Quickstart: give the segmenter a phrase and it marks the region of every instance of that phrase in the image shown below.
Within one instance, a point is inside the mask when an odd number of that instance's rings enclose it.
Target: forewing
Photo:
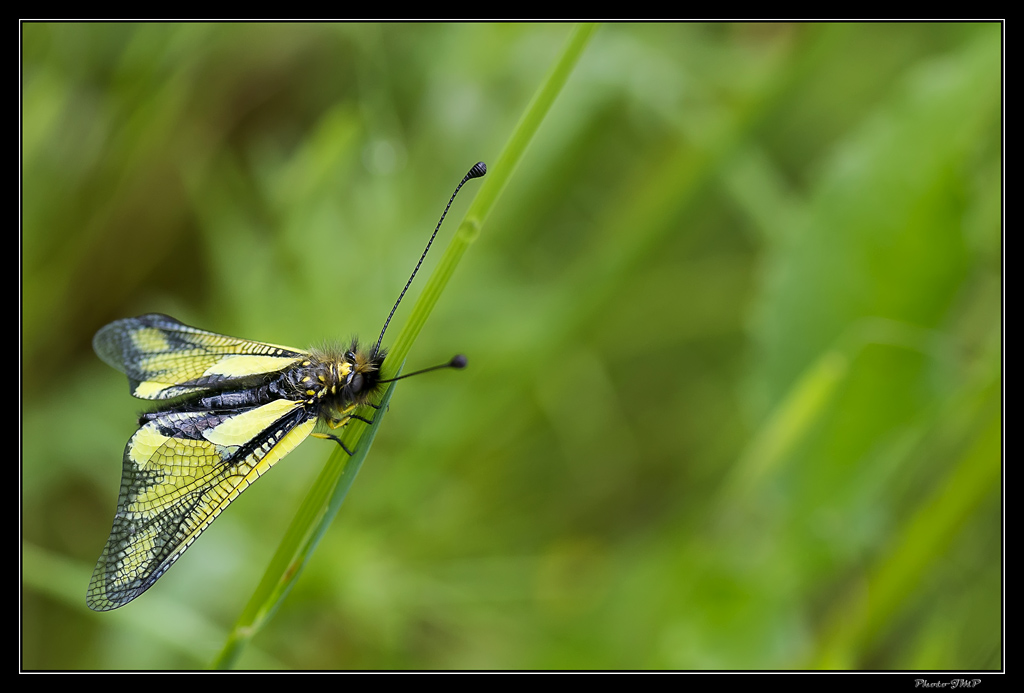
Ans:
[[[167,399],[211,389],[225,388],[233,381],[261,374],[277,372],[308,356],[308,352],[288,347],[241,339],[196,329],[168,316],[160,314],[147,314],[110,323],[98,331],[93,340],[94,351],[107,363],[128,375],[132,395],[145,399]]]
[[[106,611],[125,605],[151,587],[226,507],[252,483],[306,438],[316,425],[316,415],[305,409],[302,402],[278,400],[240,412],[216,413],[197,411],[163,413],[143,425],[127,443],[124,455],[121,489],[111,534],[96,565],[87,593],[87,605],[96,611]]]

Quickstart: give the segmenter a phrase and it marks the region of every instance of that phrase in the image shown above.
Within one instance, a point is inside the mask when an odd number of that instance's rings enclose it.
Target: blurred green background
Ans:
[[[237,664],[243,668],[365,669],[743,668],[995,669],[1001,660],[1001,25],[1000,24],[611,24],[600,28],[416,343],[409,369],[467,353],[471,367],[404,382],[349,498],[293,591]],[[129,398],[125,379],[91,353],[90,337],[112,319],[158,311],[214,332],[297,346],[376,335],[457,181],[476,160],[493,162],[572,30],[569,25],[23,24],[22,416],[22,666],[27,669],[201,668],[219,649],[333,444],[310,439],[234,503],[153,589],[124,609],[97,615],[84,607],[86,584],[110,529],[125,444],[145,403]],[[442,249],[477,189],[468,184],[440,235]]]

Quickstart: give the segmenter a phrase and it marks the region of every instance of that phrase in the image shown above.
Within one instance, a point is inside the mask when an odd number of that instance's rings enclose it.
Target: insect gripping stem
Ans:
[[[358,406],[371,403],[383,384],[397,379],[381,380],[381,366],[386,356],[380,347],[386,328],[419,269],[457,193],[468,180],[485,174],[486,166],[478,162],[460,182],[383,328],[374,350],[369,354],[354,341],[348,349],[329,346],[307,350],[241,339],[192,327],[157,312],[116,321],[100,329],[93,340],[97,355],[127,376],[132,396],[154,402],[154,408],[140,416],[138,429],[125,445],[121,487],[110,535],[95,567],[86,595],[86,604],[95,611],[110,611],[131,602],[151,587],[238,495],[260,478],[309,436],[333,439],[351,456],[352,452],[337,435],[313,432],[318,423],[336,429],[353,419],[372,423],[354,412]],[[465,356],[456,356],[445,364],[418,372],[466,366]]]

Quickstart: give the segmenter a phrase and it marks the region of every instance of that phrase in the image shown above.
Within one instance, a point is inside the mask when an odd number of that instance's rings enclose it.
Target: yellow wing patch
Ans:
[[[87,594],[87,605],[94,610],[105,611],[124,605],[152,586],[224,509],[252,483],[306,438],[316,425],[316,415],[307,411],[302,402],[278,400],[246,410],[222,414],[206,411],[163,412],[143,425],[127,443],[124,455],[121,488],[112,531],[95,568]]]
[[[308,352],[290,347],[240,339],[196,329],[163,314],[149,314],[143,316],[116,321],[102,328],[94,338],[94,349],[105,362],[128,375],[132,395],[145,399],[167,399],[195,393],[212,388],[222,389],[232,381],[280,371],[307,358]]]

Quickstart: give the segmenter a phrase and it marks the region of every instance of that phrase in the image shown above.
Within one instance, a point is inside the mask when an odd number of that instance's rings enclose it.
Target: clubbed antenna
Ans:
[[[395,381],[436,370],[448,368],[457,369],[462,369],[466,367],[467,363],[467,358],[460,354],[453,357],[449,362],[403,375],[394,378],[377,381],[380,383],[386,383]]]
[[[372,354],[378,354],[382,343],[383,338],[392,317],[417,273],[449,209],[459,191],[468,180],[485,176],[487,168],[485,162],[477,162],[469,171],[458,185],[451,197],[424,250],[412,273],[385,322]]]

